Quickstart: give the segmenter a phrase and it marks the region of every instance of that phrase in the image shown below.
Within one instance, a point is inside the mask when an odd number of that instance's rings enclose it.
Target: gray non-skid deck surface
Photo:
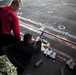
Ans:
[[[60,59],[57,57],[56,58],[54,61],[52,58],[48,58],[44,55],[43,54],[42,50],[41,52],[34,55],[31,60],[25,71],[22,75],[26,75],[28,73],[32,75],[61,75],[61,67],[65,68],[64,69],[65,75],[75,75],[75,73],[70,70],[69,70],[64,61]],[[43,61],[43,62],[39,67],[35,67],[35,63],[40,59],[44,60]]]

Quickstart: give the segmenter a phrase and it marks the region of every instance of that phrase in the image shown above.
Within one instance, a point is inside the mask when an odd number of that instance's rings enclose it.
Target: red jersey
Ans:
[[[20,34],[20,30],[18,18],[14,11],[11,7],[7,6],[0,6],[0,34],[10,34],[13,29],[14,36],[15,35],[19,41],[20,40],[21,40]]]

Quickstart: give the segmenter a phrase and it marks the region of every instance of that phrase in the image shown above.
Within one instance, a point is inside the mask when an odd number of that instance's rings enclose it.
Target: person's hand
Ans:
[[[32,37],[31,43],[34,43],[36,40],[33,38]]]
[[[23,37],[21,35],[21,41],[23,41]]]
[[[50,43],[47,43],[46,46],[49,47],[50,47]]]

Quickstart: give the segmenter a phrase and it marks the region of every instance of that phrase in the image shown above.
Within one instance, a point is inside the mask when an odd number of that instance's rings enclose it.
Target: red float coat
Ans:
[[[13,29],[14,36],[15,35],[18,40],[21,40],[20,34],[20,30],[18,18],[14,11],[11,7],[7,6],[0,6],[0,23],[1,21],[0,26],[0,34],[10,34]]]

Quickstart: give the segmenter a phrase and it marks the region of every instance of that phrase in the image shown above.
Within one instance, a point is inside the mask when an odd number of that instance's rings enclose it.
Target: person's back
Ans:
[[[0,20],[3,23],[0,25],[0,34],[10,34],[11,31],[13,29],[13,26],[12,25],[14,25],[14,23],[17,23],[18,20],[16,20],[17,19],[17,16],[16,15],[12,8],[9,7],[8,6],[0,6]],[[16,22],[15,21],[16,21]],[[15,25],[16,25],[16,24]],[[18,25],[18,24],[17,25]]]
[[[11,0],[8,6],[0,6],[0,34],[10,34],[13,29],[13,32],[16,38],[19,40],[21,39],[20,35],[20,31],[18,18],[16,14],[15,13],[22,5],[22,0]]]
[[[34,52],[33,46],[29,43],[27,43],[23,41],[20,41],[18,42],[14,45],[12,50],[9,50],[7,55],[12,63],[16,65],[14,66],[19,66],[20,67],[24,70],[29,62]],[[13,63],[13,61],[14,61],[14,62]]]

